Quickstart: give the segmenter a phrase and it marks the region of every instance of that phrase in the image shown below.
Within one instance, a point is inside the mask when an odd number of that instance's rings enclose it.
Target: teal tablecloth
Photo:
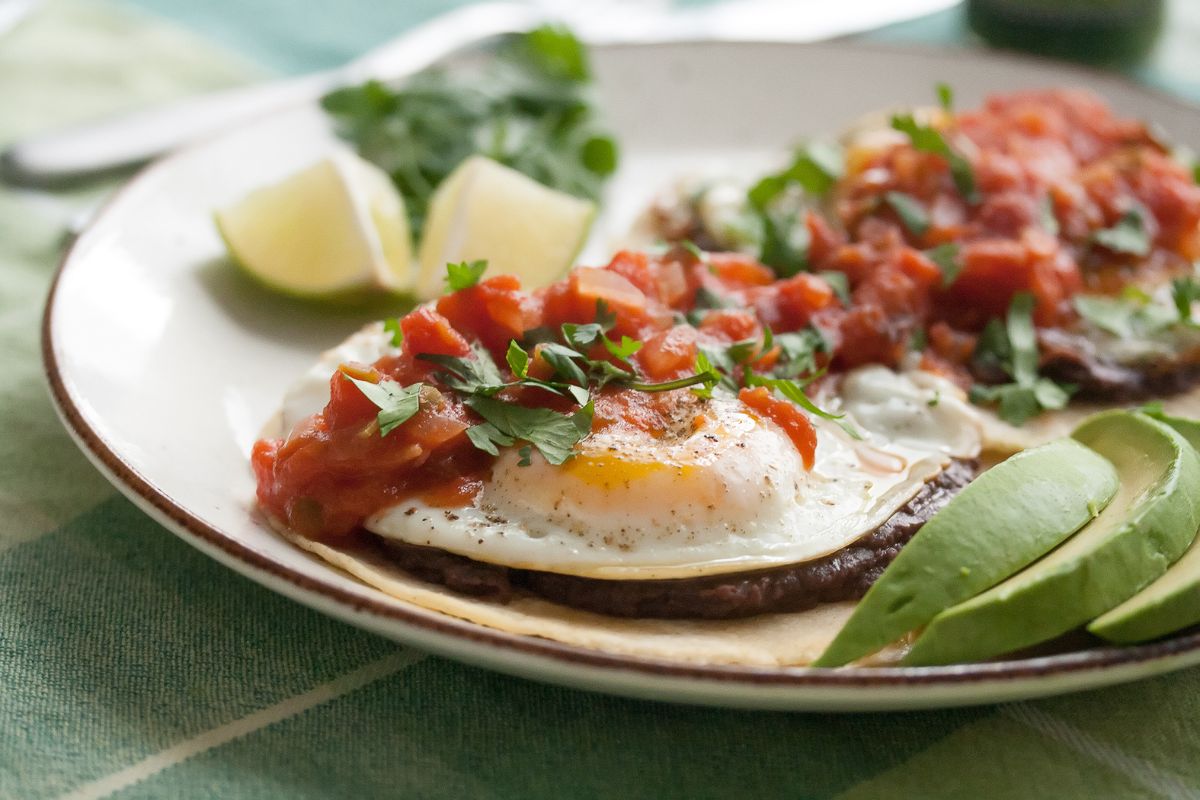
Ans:
[[[79,455],[53,417],[40,378],[36,323],[67,219],[105,187],[69,195],[0,190],[0,797],[305,797],[784,797],[1055,798],[1200,796],[1200,670],[1117,688],[1044,701],[926,713],[852,716],[732,712],[631,701],[536,685],[417,653],[327,619],[241,579],[180,542],[119,497]],[[83,0],[52,0],[33,18],[0,39],[0,142],[45,126],[250,77],[254,62],[283,73],[334,63],[449,5],[440,1],[136,0],[149,14]],[[1137,76],[1200,98],[1200,26],[1194,5],[1179,2],[1168,38]],[[872,34],[891,41],[966,42],[961,12],[955,11]]]

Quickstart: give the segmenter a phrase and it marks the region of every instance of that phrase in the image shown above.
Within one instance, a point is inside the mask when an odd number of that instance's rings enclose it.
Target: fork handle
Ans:
[[[0,175],[11,183],[42,186],[60,185],[139,164],[190,141],[203,138],[238,123],[299,101],[316,99],[335,85],[337,73],[326,72],[262,84],[212,92],[134,112],[82,124],[15,143],[0,155]]]

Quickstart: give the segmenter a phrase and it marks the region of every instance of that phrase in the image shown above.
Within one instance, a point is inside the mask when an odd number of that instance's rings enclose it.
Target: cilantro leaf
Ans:
[[[602,340],[607,351],[616,358],[627,363],[629,358],[643,347],[643,343],[639,341],[632,339],[626,335],[622,335],[620,342],[616,343],[606,337]]]
[[[393,317],[385,320],[383,326],[384,332],[390,334],[390,343],[392,347],[399,347],[402,345],[404,336],[398,318]]]
[[[447,274],[446,281],[450,291],[457,291],[476,286],[488,266],[487,260],[476,260],[470,262],[450,263],[446,265]]]
[[[759,216],[761,227],[761,244],[758,260],[763,264],[771,268],[776,275],[782,278],[791,277],[808,268],[808,254],[811,241],[811,236],[807,225],[803,223],[798,213],[777,214],[770,211],[762,211]]]
[[[1117,223],[1110,227],[1093,233],[1091,239],[1095,243],[1117,253],[1141,256],[1149,254],[1152,244],[1146,224],[1145,211],[1138,207],[1133,207],[1124,213]]]
[[[976,203],[979,199],[973,168],[968,160],[948,143],[941,132],[929,126],[918,124],[912,114],[898,114],[891,117],[891,127],[907,135],[914,149],[938,155],[944,158],[949,166],[954,183],[960,194],[970,203]]]
[[[585,348],[595,343],[603,336],[604,328],[598,323],[577,324],[573,323],[564,323],[561,327],[563,338],[569,345],[579,348]]]
[[[493,359],[486,349],[480,346],[474,346],[472,357],[461,357],[427,353],[417,354],[415,358],[437,364],[446,370],[438,375],[444,384],[454,390],[470,394],[475,393],[490,395],[495,394],[505,387],[505,381]]]
[[[1172,282],[1172,299],[1178,314],[1179,320],[1186,323],[1192,322],[1192,305],[1195,301],[1200,300],[1200,283],[1194,277],[1175,278]]]
[[[480,395],[471,395],[464,400],[465,404],[483,418],[496,431],[512,440],[525,440],[537,449],[549,463],[556,465],[564,463],[572,454],[573,448],[591,429],[594,407],[590,401],[573,414],[564,414],[545,408],[531,408]],[[492,446],[501,443],[486,429],[478,435],[481,440],[486,436],[487,444]],[[487,446],[482,447],[473,437],[472,442],[481,449],[492,452]]]
[[[1058,236],[1060,232],[1060,226],[1057,219],[1055,205],[1053,199],[1050,195],[1045,195],[1039,204],[1040,218],[1041,225],[1045,231],[1054,236]]]
[[[1099,296],[1075,295],[1072,300],[1074,308],[1079,314],[1097,327],[1123,339],[1133,338],[1135,334],[1133,317],[1139,309],[1131,303],[1120,299]]]
[[[704,262],[705,257],[704,252],[691,239],[685,239],[678,244],[694,258],[698,261]]]
[[[907,346],[908,350],[914,352],[921,352],[928,346],[928,335],[924,328],[917,328],[911,334]]]
[[[387,435],[416,414],[420,406],[420,394],[423,384],[417,383],[404,387],[394,381],[386,379],[376,383],[351,377],[343,372],[343,377],[353,383],[367,399],[379,408],[377,419],[381,437]]]
[[[939,82],[935,87],[940,107],[947,112],[953,112],[954,97],[954,93],[952,88],[947,83]]]
[[[528,353],[522,348],[518,342],[511,340],[506,353],[506,362],[516,378],[522,379],[527,376],[529,357]]]
[[[1035,301],[1031,293],[1019,292],[1011,300],[1006,321],[1006,329],[1010,346],[1011,375],[1019,384],[1030,385],[1036,380],[1038,363],[1038,353],[1035,328],[1032,316]]]
[[[830,271],[822,271],[816,274],[828,283],[841,303],[845,306],[849,306],[851,302],[851,295],[848,276],[844,272]]]
[[[518,453],[519,457],[518,466],[525,467],[530,466],[532,462],[532,453],[531,446],[526,445],[519,448]]]
[[[791,164],[781,172],[768,175],[759,180],[748,192],[748,199],[752,208],[762,211],[791,185],[798,185],[808,194],[819,197],[827,194],[843,174],[843,154],[838,146],[824,142],[811,142],[798,150]]]
[[[528,60],[537,71],[550,77],[565,81],[580,82],[590,79],[590,69],[585,48],[576,36],[568,29],[559,25],[545,25],[531,31],[521,40],[517,50],[518,54]]]
[[[893,210],[909,233],[916,237],[921,237],[927,232],[931,224],[928,213],[922,204],[910,194],[896,191],[889,191],[884,194],[884,200]]]
[[[476,448],[495,456],[499,456],[499,447],[505,447],[513,445],[515,441],[512,437],[502,432],[489,422],[485,422],[473,426],[467,429],[466,434],[468,438]]]
[[[960,247],[957,243],[947,242],[923,252],[926,256],[938,266],[942,273],[942,288],[948,288],[953,285],[961,271],[962,267],[958,260]]]
[[[1026,291],[1013,296],[1004,324],[993,319],[984,330],[977,344],[975,358],[978,363],[1001,368],[1013,379],[1012,383],[988,386],[978,384],[972,387],[969,396],[973,403],[997,403],[1000,418],[1018,427],[1043,410],[1064,408],[1076,387],[1056,383],[1038,375],[1039,354],[1033,317],[1034,297]]]
[[[829,345],[819,331],[810,327],[802,331],[774,334],[773,340],[781,349],[781,362],[775,369],[776,376],[794,378],[817,370],[816,356],[817,352],[828,352]]]
[[[970,400],[977,403],[998,403],[998,415],[1004,420],[1016,426],[1021,425],[1044,410],[1057,410],[1066,406],[1073,388],[1061,386],[1046,378],[1038,378],[1035,382],[1029,385],[1014,383],[992,386],[974,385],[970,391]]]
[[[553,342],[540,345],[537,351],[538,356],[547,362],[558,376],[565,381],[579,386],[586,387],[588,382],[588,378],[576,360],[587,361],[586,357],[577,351],[563,345]]]

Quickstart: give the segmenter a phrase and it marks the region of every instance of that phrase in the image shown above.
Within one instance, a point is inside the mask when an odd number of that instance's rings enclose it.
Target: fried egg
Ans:
[[[514,448],[503,452],[473,504],[464,508],[438,508],[410,499],[370,517],[364,527],[385,539],[432,547],[503,566],[606,579],[656,579],[692,577],[799,563],[835,552],[877,528],[955,458],[971,458],[979,452],[978,422],[956,388],[928,374],[902,375],[882,367],[868,367],[845,377],[839,395],[821,400],[840,409],[862,439],[854,438],[835,422],[815,418],[817,445],[814,467],[807,471],[789,437],[771,421],[759,417],[733,397],[703,402],[674,429],[659,435],[620,425],[594,433],[578,444],[575,456],[560,467],[549,464],[535,452],[525,467]]]

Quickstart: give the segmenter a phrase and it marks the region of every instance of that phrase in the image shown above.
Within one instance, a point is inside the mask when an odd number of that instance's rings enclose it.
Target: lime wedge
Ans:
[[[445,264],[483,259],[488,261],[486,276],[509,273],[517,275],[527,289],[543,286],[560,277],[572,264],[583,245],[595,213],[594,204],[540,184],[521,173],[480,155],[466,159],[442,182],[433,195],[419,250],[420,273],[416,287],[418,296],[429,299],[445,292]]]
[[[403,201],[385,172],[351,153],[338,153],[273,185],[256,190],[234,204],[217,211],[214,219],[234,261],[253,277],[281,291],[306,297],[336,295],[366,290],[398,292],[410,289],[413,277],[411,240]]]

